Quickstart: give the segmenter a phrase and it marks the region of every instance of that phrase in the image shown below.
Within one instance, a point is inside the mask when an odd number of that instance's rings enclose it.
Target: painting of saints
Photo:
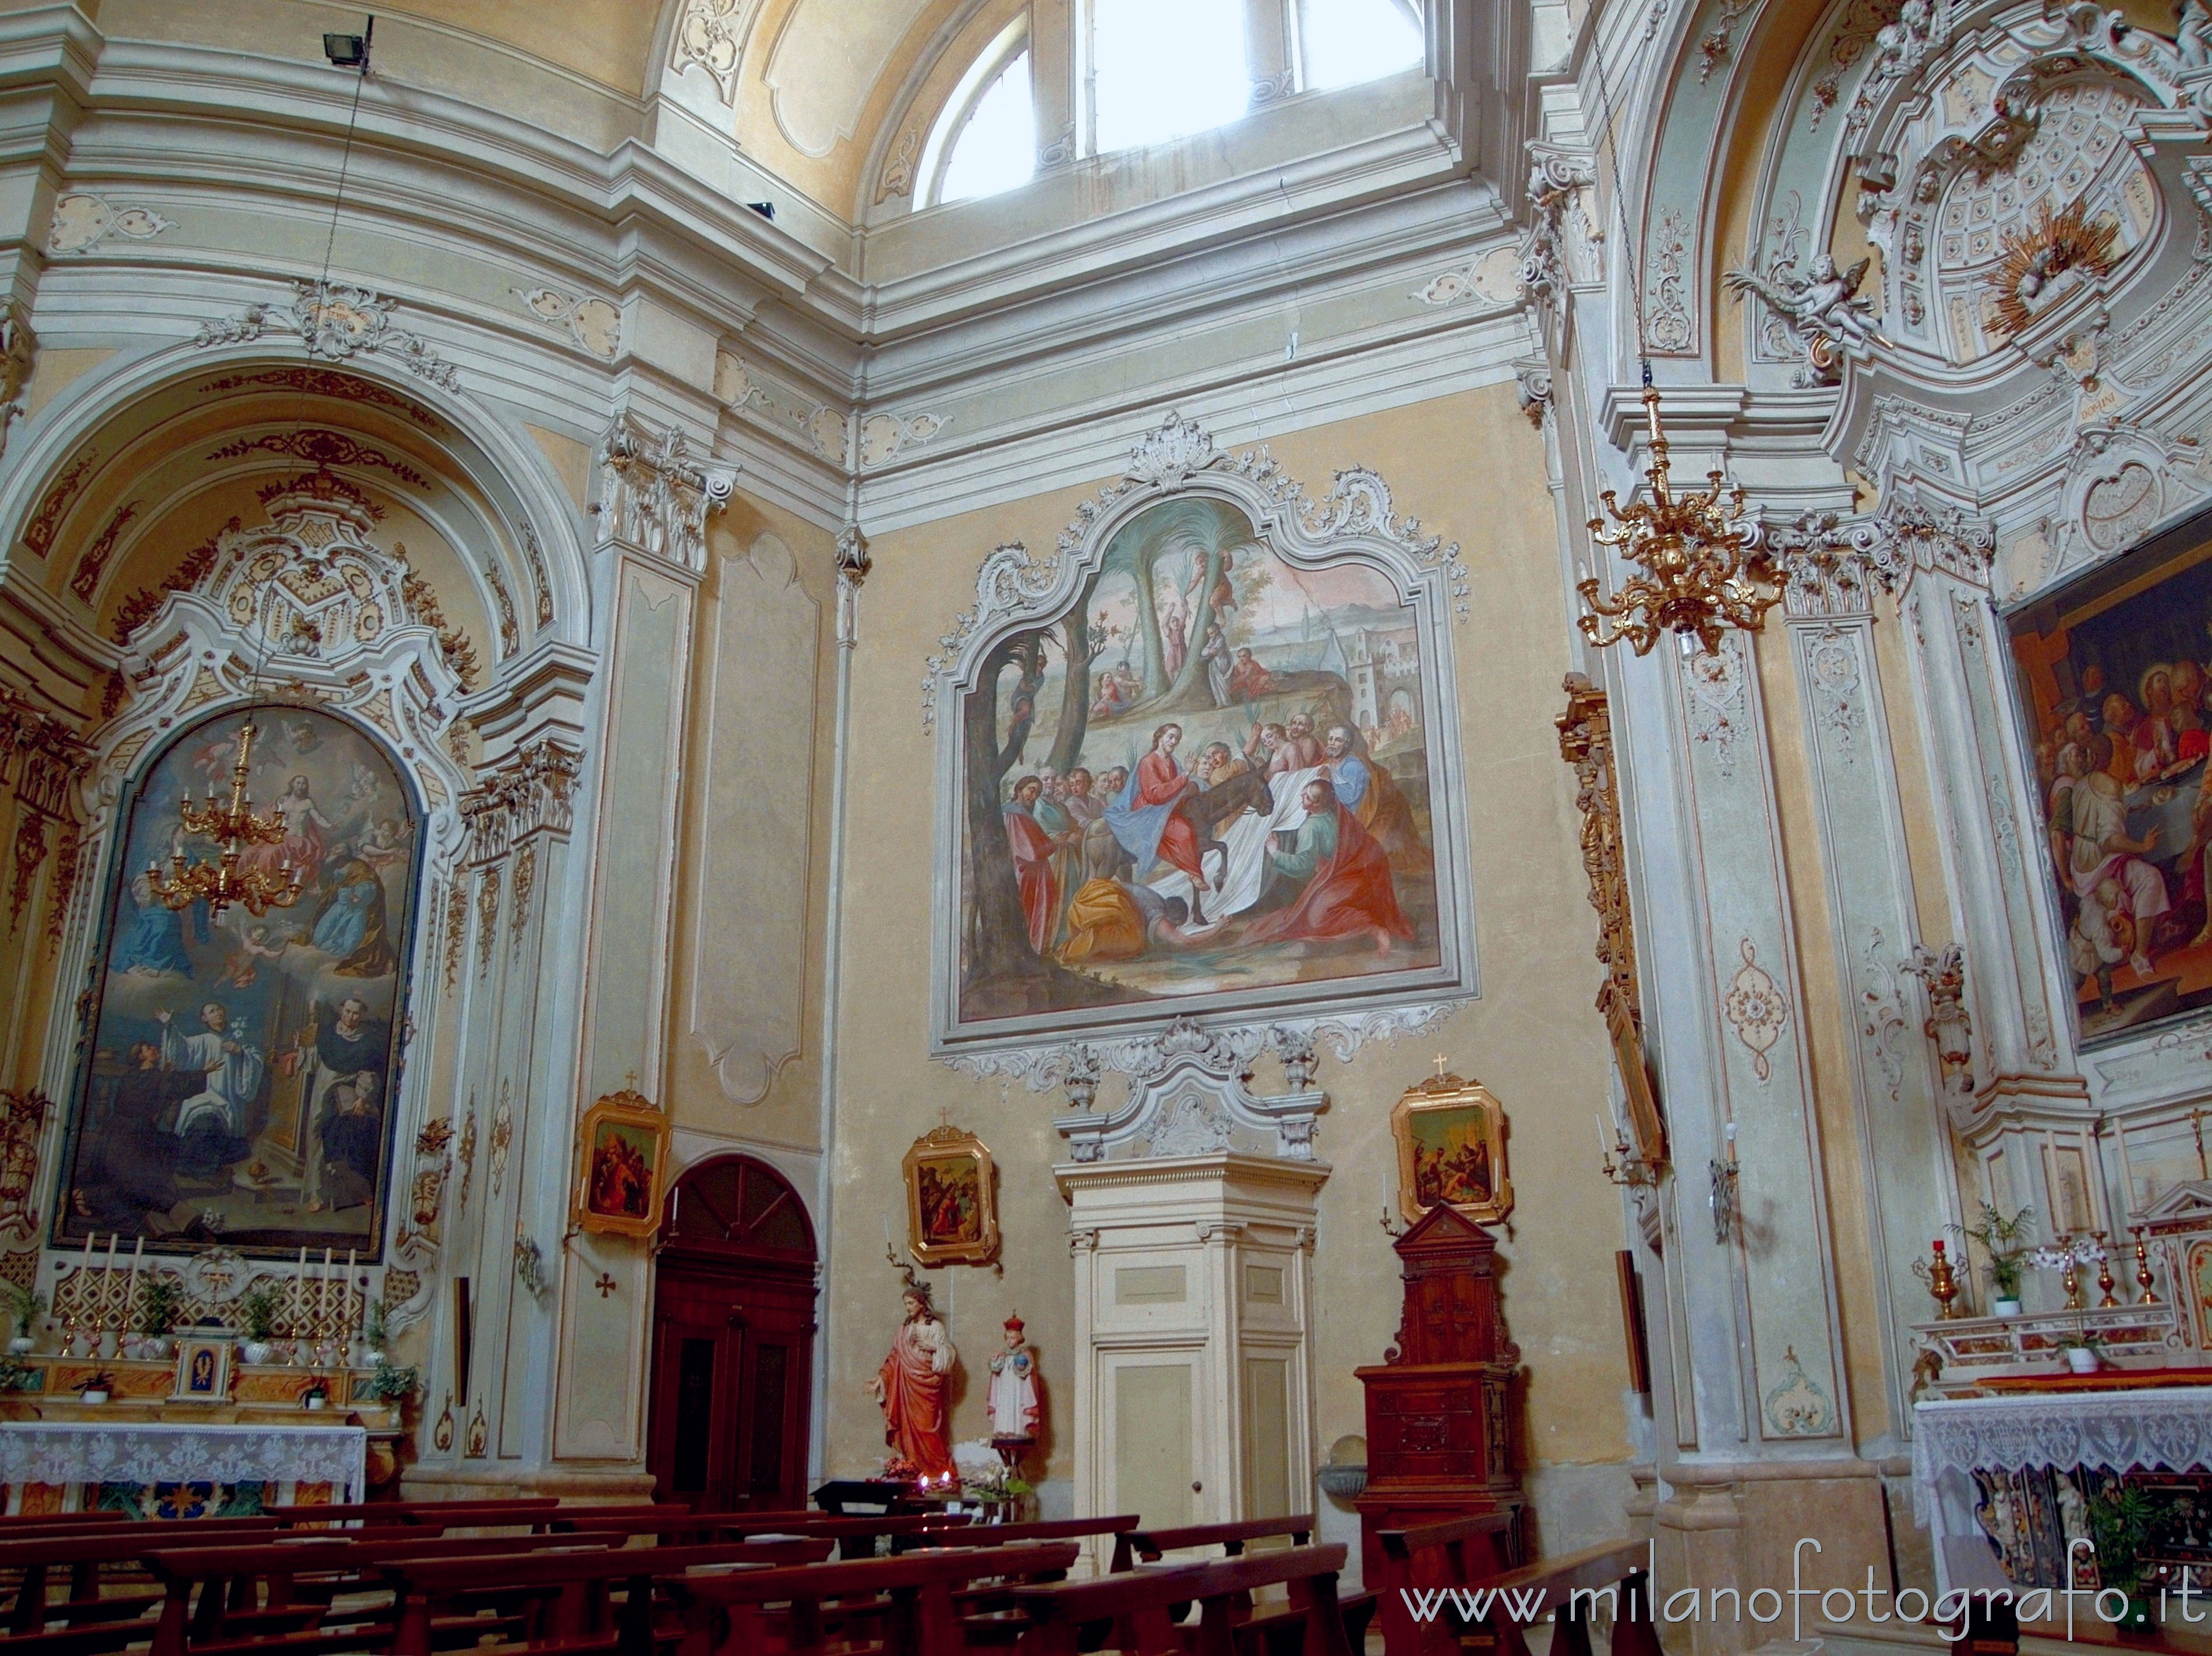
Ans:
[[[1431,773],[1447,735],[1425,723],[1423,622],[1395,579],[1364,560],[1300,564],[1283,555],[1235,505],[1196,494],[1156,501],[1114,530],[1058,620],[1013,628],[981,647],[961,716],[957,974],[951,1038],[1015,1020],[1334,983],[1439,981],[1453,974],[1464,919],[1440,911]]]
[[[588,1202],[592,1212],[611,1217],[644,1219],[651,1213],[653,1173],[650,1158],[653,1148],[649,1136],[617,1124],[603,1124],[592,1160]]]
[[[282,839],[257,849],[270,872],[299,877],[297,898],[254,916],[240,905],[214,915],[198,904],[173,912],[155,893],[147,864],[168,869],[175,854],[210,862],[220,848],[181,828],[179,806],[231,779],[246,710],[215,713],[149,753],[130,785],[108,864],[88,1052],[72,1092],[53,1233],[57,1243],[113,1231],[187,1250],[219,1246],[263,1257],[329,1246],[377,1258],[389,1170],[416,897],[420,828],[410,786],[374,736],[328,711],[261,707],[256,724],[283,733],[252,752],[247,788],[259,814],[282,818]]]
[[[2075,982],[2076,1016],[2083,1042],[2094,1044],[2212,1007],[2212,903],[2208,903],[2207,859],[2212,857],[2212,792],[2208,792],[2208,684],[2212,674],[2212,537],[2186,523],[2136,551],[2102,564],[2007,620],[2016,682],[2033,754],[2033,794],[2044,814],[2045,863],[2059,952]]]
[[[971,1157],[922,1162],[917,1170],[924,1240],[932,1247],[981,1241],[982,1236],[978,1166]]]

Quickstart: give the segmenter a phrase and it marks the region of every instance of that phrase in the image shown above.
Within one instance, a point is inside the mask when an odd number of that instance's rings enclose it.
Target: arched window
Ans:
[[[1090,76],[1096,151],[1103,153],[1152,144],[1219,126],[1245,113],[1252,93],[1245,52],[1245,0],[1091,0]]]
[[[1033,175],[1037,149],[1026,18],[1018,18],[982,53],[956,88],[924,149],[921,175],[929,183],[922,199],[927,204],[994,195],[1024,183]]]
[[[1409,68],[1423,61],[1424,42],[1416,0],[1299,0],[1300,44],[1305,88],[1325,89],[1360,83]]]

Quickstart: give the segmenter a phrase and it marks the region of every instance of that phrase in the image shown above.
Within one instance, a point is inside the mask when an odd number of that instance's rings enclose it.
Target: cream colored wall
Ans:
[[[696,605],[684,813],[677,859],[665,1092],[675,1126],[780,1146],[818,1151],[822,949],[828,926],[828,873],[831,786],[834,767],[835,540],[818,527],[739,494],[708,524],[707,575]],[[726,589],[727,561],[773,561],[773,550],[759,544],[768,536],[788,548],[800,587],[819,609],[813,740],[769,720],[744,726],[744,776],[751,786],[806,801],[804,846],[772,847],[721,845],[746,886],[760,883],[762,901],[803,901],[807,948],[787,967],[800,985],[800,1046],[757,1104],[739,1105],[730,1101],[692,1027],[690,983],[704,950],[748,949],[749,939],[700,925],[698,904],[704,851],[713,837],[729,831],[713,819],[706,783],[717,676],[726,687],[736,664],[717,659],[723,604],[745,601]],[[793,863],[804,870],[802,895],[788,889]],[[725,701],[724,720],[738,711]]]
[[[1596,1168],[1590,1120],[1606,1099],[1607,1052],[1592,1001],[1599,980],[1570,779],[1554,731],[1567,636],[1542,449],[1507,385],[1274,439],[1273,454],[1317,494],[1335,469],[1363,463],[1385,476],[1399,509],[1462,546],[1473,581],[1471,618],[1454,629],[1483,995],[1430,1040],[1369,1046],[1349,1065],[1325,1062],[1319,1082],[1331,1095],[1318,1151],[1336,1170],[1323,1191],[1315,1267],[1318,1447],[1364,1428],[1356,1366],[1379,1361],[1395,1329],[1400,1295],[1389,1239],[1377,1222],[1393,1168],[1388,1111],[1438,1051],[1499,1093],[1510,1116],[1510,1163],[1519,1205],[1501,1249],[1506,1312],[1528,1365],[1525,1453],[1536,1465],[1626,1459],[1620,1398],[1626,1374],[1612,1256],[1620,1241],[1619,1207]],[[1018,1083],[968,1081],[927,1058],[934,743],[919,720],[922,662],[971,597],[975,567],[995,543],[1017,539],[1045,553],[1089,488],[1061,491],[881,537],[864,601],[849,758],[835,1253],[828,1281],[832,1355],[828,1467],[836,1474],[873,1471],[883,1455],[878,1413],[864,1390],[894,1331],[897,1278],[883,1259],[884,1232],[904,1246],[900,1158],[915,1137],[948,1116],[984,1138],[1000,1165],[1004,1271],[953,1266],[951,1331],[964,1356],[953,1422],[959,1439],[986,1433],[982,1363],[1009,1309],[1019,1308],[1041,1359],[1050,1428],[1048,1476],[1070,1476],[1072,1276],[1050,1167],[1065,1151],[1049,1121],[1065,1097],[1030,1094]]]

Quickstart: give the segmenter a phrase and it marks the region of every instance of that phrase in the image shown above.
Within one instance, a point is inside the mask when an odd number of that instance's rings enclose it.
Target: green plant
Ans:
[[[2117,1483],[2087,1501],[2087,1515],[2100,1582],[2106,1587],[2119,1590],[2133,1598],[2140,1595],[2143,1574],[2142,1556],[2159,1512],[2149,1497],[2141,1488]]]
[[[241,1294],[236,1302],[236,1312],[241,1327],[247,1339],[258,1343],[268,1341],[275,1332],[277,1319],[277,1296],[274,1289],[267,1287],[257,1287]]]
[[[19,1336],[29,1336],[32,1324],[46,1310],[47,1301],[44,1295],[17,1283],[0,1280],[0,1307],[4,1307],[4,1313]]]
[[[2008,1218],[1986,1200],[1979,1204],[1979,1221],[1974,1225],[1952,1225],[1949,1228],[1964,1238],[1980,1244],[1986,1256],[1985,1265],[1995,1298],[2010,1300],[2019,1299],[2025,1258],[2029,1249],[2029,1238],[2035,1216],[2033,1206],[2025,1206]]]
[[[181,1278],[159,1272],[149,1274],[140,1285],[139,1331],[155,1337],[166,1336],[173,1329],[184,1308],[185,1289]]]
[[[115,1384],[112,1375],[103,1369],[96,1369],[82,1378],[79,1384],[79,1392],[112,1392]]]
[[[381,1360],[358,1388],[362,1396],[376,1401],[402,1401],[414,1395],[420,1388],[419,1370],[414,1366],[401,1367]]]
[[[2054,1348],[2062,1350],[2099,1350],[2102,1344],[2100,1336],[2094,1330],[2083,1330],[2077,1332],[2063,1336],[2053,1342]]]
[[[372,1300],[368,1303],[364,1322],[363,1340],[372,1348],[382,1348],[388,1339],[386,1307],[380,1300]]]
[[[28,1392],[40,1389],[41,1372],[40,1368],[9,1357],[0,1356],[0,1393]]]

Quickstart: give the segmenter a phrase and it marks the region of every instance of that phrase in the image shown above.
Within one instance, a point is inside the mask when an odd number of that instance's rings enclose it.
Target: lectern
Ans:
[[[1510,1393],[1520,1356],[1504,1324],[1494,1275],[1495,1240],[1488,1230],[1446,1205],[1437,1205],[1396,1240],[1404,1293],[1401,1327],[1382,1364],[1356,1370],[1365,1390],[1368,1482],[1354,1504],[1361,1516],[1364,1579],[1371,1585],[1387,1580],[1378,1532],[1508,1507],[1516,1513],[1513,1556],[1522,1556],[1518,1516],[1524,1504],[1510,1430]]]

